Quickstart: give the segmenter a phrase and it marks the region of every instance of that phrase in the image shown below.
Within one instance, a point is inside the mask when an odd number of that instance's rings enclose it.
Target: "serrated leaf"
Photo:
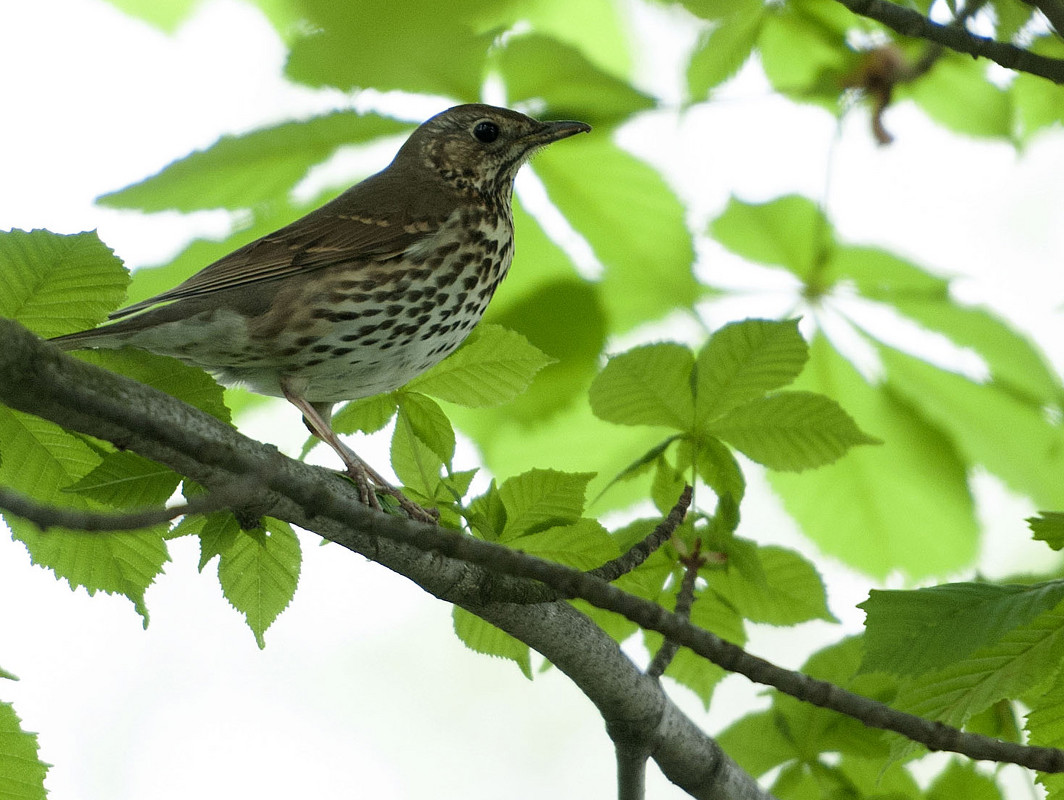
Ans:
[[[238,521],[234,515],[228,512],[217,512],[200,519],[200,523],[190,531],[198,534],[200,541],[200,556],[197,569],[201,572],[213,558],[229,551],[243,534]]]
[[[658,171],[624,151],[606,137],[587,136],[567,141],[537,158],[534,168],[546,186],[549,196],[575,228],[587,240],[606,269],[598,289],[614,334],[626,331],[644,321],[655,320],[676,309],[692,307],[704,291],[693,276],[694,251],[691,236],[685,224],[683,206]]]
[[[194,406],[224,422],[230,422],[230,412],[225,403],[223,389],[210,375],[201,369],[184,364],[176,359],[131,348],[126,348],[119,350],[102,350],[78,351],[76,357],[144,383]]]
[[[405,388],[443,400],[471,407],[488,407],[508,402],[527,388],[538,371],[553,360],[533,346],[521,335],[496,325],[480,324],[473,332],[462,347],[435,367],[408,383]]]
[[[708,35],[703,38],[689,60],[686,73],[688,93],[693,100],[704,99],[710,91],[733,76],[751,56],[760,31],[764,15],[764,5],[758,0],[745,0],[734,4]]]
[[[696,443],[684,442],[679,452],[686,455],[680,463],[686,467],[688,460],[692,463],[699,478],[720,498],[730,495],[737,504],[744,497],[746,482],[742,470],[731,450],[717,438],[704,436],[698,439]]]
[[[578,49],[550,37],[532,33],[511,38],[498,54],[498,66],[506,84],[508,100],[517,104],[530,101],[545,103],[547,110],[542,116],[549,118],[576,118],[596,126],[619,122],[631,114],[654,107],[654,100],[628,83],[596,67]]]
[[[171,497],[181,480],[180,476],[168,468],[129,451],[105,453],[97,467],[65,489],[119,508],[142,508],[163,503]]]
[[[398,406],[394,393],[386,393],[356,400],[346,403],[332,419],[332,429],[339,434],[350,434],[355,432],[374,433],[384,428],[395,414]]]
[[[471,650],[491,656],[506,658],[515,662],[527,679],[532,680],[530,652],[529,647],[505,632],[460,607],[455,606],[452,613],[455,632],[459,639]]]
[[[265,527],[253,535],[243,531],[220,556],[218,574],[223,593],[232,606],[244,615],[260,649],[265,647],[264,633],[291,601],[298,582],[301,565],[301,552],[298,539],[287,523],[271,518],[265,518]]]
[[[49,765],[39,760],[37,735],[25,732],[21,726],[21,722],[10,703],[0,702],[0,796],[7,800],[46,800],[44,781]]]
[[[763,203],[748,203],[732,197],[725,209],[710,225],[710,233],[721,245],[750,261],[784,267],[804,281],[810,279],[822,253],[830,250],[834,243],[834,235],[827,220],[811,200],[797,195],[788,195]]]
[[[863,433],[852,419],[837,403],[822,395],[801,391],[781,392],[751,401],[730,411],[711,425],[711,431],[755,461],[773,469],[798,471],[831,463],[839,458],[855,445],[878,444],[878,440]]]
[[[594,473],[566,473],[553,470],[534,469],[504,481],[498,491],[506,511],[507,521],[501,537],[502,541],[507,541],[554,526],[574,523],[581,517],[584,508],[587,484],[594,477]]]
[[[690,429],[693,421],[693,403],[691,387],[691,372],[695,360],[689,349],[681,345],[672,343],[657,343],[634,348],[611,358],[592,383],[589,394],[591,409],[600,419],[622,425],[662,425],[685,431]]]
[[[1032,706],[1026,721],[1026,728],[1032,745],[1058,748],[1064,746],[1064,672],[1058,671],[1052,685],[1044,692],[1032,699]],[[1064,789],[1064,775],[1040,773],[1037,779],[1048,791],[1050,800],[1058,800]]]
[[[174,161],[158,173],[122,190],[102,195],[96,202],[112,208],[135,208],[144,212],[175,210],[186,212],[217,208],[242,209],[285,198],[311,167],[325,160],[341,147],[411,130],[409,124],[375,115],[343,110],[296,122],[287,122],[236,136],[224,136],[208,148]]]
[[[1027,522],[1034,535],[1034,539],[1046,542],[1052,550],[1064,550],[1064,512],[1042,512],[1036,517],[1029,518]]]
[[[750,580],[741,570],[733,569],[713,573],[710,582],[712,589],[738,610],[741,615],[750,621],[775,625],[792,625],[815,619],[838,622],[828,608],[825,588],[820,575],[813,564],[796,552],[777,546],[757,547],[756,555],[763,580]]]
[[[798,475],[770,472],[769,480],[783,499],[786,509],[819,547],[856,568],[880,577],[899,569],[914,577],[941,574],[961,569],[975,557],[979,533],[967,480],[966,464],[949,437],[893,392],[872,386],[820,335],[811,342],[811,359],[795,386],[829,393],[884,441],[883,446],[854,448],[843,461]]]
[[[883,671],[901,675],[919,675],[965,657],[977,649],[994,644],[1010,631],[1027,624],[1064,600],[1064,580],[1029,585],[1000,585],[981,583],[953,583],[909,591],[871,590],[869,599],[858,605],[866,612],[866,650],[862,670],[867,671]]]
[[[695,407],[696,421],[706,423],[746,402],[762,396],[767,392],[787,385],[797,378],[808,359],[808,346],[798,330],[798,320],[776,321],[757,319],[748,319],[726,325],[713,334],[696,358]]]
[[[665,457],[660,456],[655,460],[654,472],[651,487],[651,497],[657,509],[663,514],[667,514],[675,504],[686,484],[684,477]]]
[[[509,545],[525,553],[586,571],[598,566],[620,554],[615,541],[601,524],[592,519],[580,519],[570,524],[552,527],[542,531],[507,539]]]
[[[791,739],[786,734],[775,711],[767,710],[746,715],[733,723],[716,737],[722,749],[735,759],[743,769],[757,779],[778,765],[786,763],[798,757],[799,753]]]
[[[158,526],[143,531],[116,533],[84,533],[55,528],[43,533],[34,525],[11,514],[4,514],[15,538],[25,544],[34,563],[47,567],[73,587],[82,586],[92,595],[99,590],[127,595],[147,625],[147,612],[144,602],[144,593],[169,557],[161,535],[167,526]],[[83,510],[97,510],[102,507],[87,499],[63,490],[90,472],[99,462],[99,457],[79,438],[42,419],[0,407],[0,440],[4,447],[4,458],[0,465],[0,483],[34,498],[39,503]]]
[[[498,540],[506,524],[506,510],[499,493],[495,480],[493,479],[487,491],[483,494],[473,499],[468,506],[467,516],[477,535],[490,541]]]
[[[440,483],[443,461],[419,436],[405,407],[400,405],[392,438],[390,451],[392,468],[404,486],[415,491],[423,498],[435,498]]]
[[[897,708],[956,727],[962,726],[970,717],[1002,699],[1018,697],[1046,684],[1057,669],[1064,652],[1064,616],[1058,610],[1043,614],[1027,625],[1014,629],[992,645],[977,650],[965,658],[956,660],[936,671],[912,679],[903,685],[892,704]],[[899,739],[892,747],[892,758],[903,758],[917,746]]]
[[[1044,508],[1064,507],[1064,484],[1056,478],[1064,468],[1064,429],[1049,422],[1040,408],[1036,408],[993,385],[982,385],[960,375],[940,369],[919,359],[886,347],[879,347],[879,353],[887,369],[889,384],[951,436],[969,463],[981,464],[1016,491],[1028,495]],[[986,420],[995,420],[992,426]]]
[[[456,443],[455,435],[448,418],[438,404],[425,395],[416,392],[404,391],[398,393],[399,413],[404,416],[414,435],[439,457],[443,464],[449,465],[454,455]]]
[[[14,230],[0,233],[0,315],[14,319],[45,338],[92,327],[101,321],[122,302],[130,278],[122,263],[94,232],[63,236],[43,230],[30,231]]]

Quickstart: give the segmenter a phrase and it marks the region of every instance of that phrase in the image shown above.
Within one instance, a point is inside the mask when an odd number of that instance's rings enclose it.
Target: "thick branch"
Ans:
[[[887,0],[836,0],[856,14],[876,20],[904,36],[923,39],[940,44],[954,51],[988,59],[1006,68],[1042,77],[1059,84],[1064,84],[1064,60],[1045,57],[1016,46],[973,34],[962,27],[936,23],[916,11]]]
[[[437,528],[375,512],[360,503],[354,486],[334,473],[280,456],[274,447],[249,440],[216,419],[154,389],[64,355],[10,320],[0,320],[0,403],[131,450],[174,469],[213,491],[253,474],[259,483],[254,499],[257,511],[292,523],[365,556],[410,579],[435,596],[464,607],[536,649],[573,680],[600,711],[615,742],[646,742],[663,774],[693,797],[717,800],[772,800],[766,792],[670,701],[656,681],[646,677],[609,636],[567,602],[559,601],[531,605],[498,601],[508,594],[518,598],[541,585],[493,573],[446,555],[433,542],[473,537],[450,536]]]
[[[272,448],[250,441],[216,420],[150,388],[66,357],[8,320],[0,320],[0,402],[92,435],[105,438],[172,467],[211,489],[239,476],[256,475],[262,479],[263,512],[284,519],[367,556],[408,577],[433,594],[470,610],[541,652],[575,681],[598,707],[614,740],[650,741],[652,754],[667,776],[695,797],[733,798],[764,797],[760,788],[666,698],[656,681],[640,673],[609,637],[566,602],[526,605],[482,600],[486,586],[496,599],[508,581],[520,592],[518,577],[538,581],[569,597],[576,597],[621,614],[720,665],[807,702],[852,716],[868,726],[896,731],[933,749],[957,751],[973,758],[1012,762],[1043,771],[1064,771],[1064,751],[1020,746],[966,733],[916,717],[760,659],[652,603],[624,592],[596,577],[470,537],[374,512],[359,503],[350,485],[323,470],[283,458]],[[477,566],[499,573],[493,578]]]

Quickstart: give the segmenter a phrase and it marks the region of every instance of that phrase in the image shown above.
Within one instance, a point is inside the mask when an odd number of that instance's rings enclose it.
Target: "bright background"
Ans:
[[[27,730],[38,731],[42,758],[54,764],[46,783],[57,800],[386,797],[390,798],[609,797],[614,795],[612,751],[595,709],[555,670],[529,684],[513,665],[470,653],[450,633],[450,609],[388,571],[305,535],[302,580],[292,605],[267,633],[261,653],[239,615],[228,607],[212,574],[197,575],[195,542],[173,541],[171,565],[146,595],[152,623],[145,632],[127,600],[69,591],[48,572],[30,566],[22,544],[0,539],[0,665],[23,679],[0,683],[0,699],[13,702]],[[662,111],[621,132],[622,144],[664,168],[680,195],[692,199],[692,226],[700,231],[733,192],[755,201],[794,191],[826,201],[843,241],[884,246],[941,274],[958,276],[957,296],[994,308],[1041,343],[1058,370],[1064,368],[1063,284],[1058,259],[1064,243],[1064,142],[1059,131],[1040,137],[1021,158],[1006,145],[961,139],[936,128],[911,104],[890,109],[885,122],[898,139],[890,148],[875,147],[863,109],[849,112],[841,126],[821,109],[795,106],[770,94],[756,65],[749,65],[716,101],[688,112]],[[172,38],[125,16],[101,0],[40,0],[0,5],[0,84],[8,113],[0,129],[0,228],[44,228],[64,234],[94,228],[130,267],[165,261],[192,235],[222,235],[229,228],[226,213],[148,216],[94,207],[92,198],[142,178],[221,135],[352,104],[348,96],[287,85],[282,76],[284,47],[258,11],[233,0],[210,0]],[[1030,544],[1022,520],[1034,510],[988,478],[977,478],[979,510],[988,531],[979,568],[990,576],[1006,575],[1048,552]],[[772,316],[791,306],[793,283],[777,273],[744,265],[708,242],[698,268],[716,284],[751,289],[750,293],[706,309],[714,325],[740,315]],[[644,45],[639,83],[670,102],[679,100],[677,65],[696,34],[682,13],[631,5]],[[743,523],[744,535],[811,549],[781,513],[755,468]],[[755,628],[749,649],[792,668],[837,628],[815,623],[786,632]],[[670,692],[707,730],[720,730],[758,691],[734,676],[718,687],[712,715],[682,687]],[[295,454],[306,436],[296,413],[276,400],[241,424],[244,431]],[[868,581],[838,568],[828,578],[832,609],[849,629],[859,629]],[[334,173],[358,176],[385,165],[394,147],[333,161]],[[446,104],[387,100],[411,119],[423,119]],[[681,797],[652,767],[649,797]],[[355,443],[371,462],[384,466],[386,454]],[[910,332],[889,319],[903,340]],[[316,459],[333,466],[323,448]]]

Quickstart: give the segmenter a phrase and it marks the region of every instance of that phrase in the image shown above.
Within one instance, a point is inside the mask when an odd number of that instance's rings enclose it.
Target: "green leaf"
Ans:
[[[1064,600],[1064,580],[1030,585],[999,585],[980,583],[947,584],[911,591],[871,591],[869,599],[858,606],[866,611],[866,653],[862,667],[863,671],[883,671],[901,675],[917,675],[945,666],[979,648],[994,644],[1010,631],[1026,624]]]
[[[1044,686],[1057,670],[1064,652],[1064,616],[1058,610],[1044,613],[1029,624],[1012,630],[998,641],[936,671],[912,679],[903,685],[892,705],[923,717],[959,728],[973,715],[1006,698],[1015,698]],[[903,758],[916,747],[899,739],[892,747],[892,757]]]
[[[94,327],[122,302],[129,277],[121,262],[100,240],[94,232],[62,236],[42,230],[0,232],[0,315],[14,319],[45,338]]]
[[[510,659],[516,663],[527,679],[532,680],[530,652],[529,647],[512,636],[460,607],[455,606],[452,611],[455,632],[459,639],[471,650],[492,656]]]
[[[817,0],[793,0],[783,5],[769,7],[758,42],[761,63],[766,75],[776,90],[798,102],[817,102],[835,113],[843,77],[852,71],[859,57],[847,43],[847,37],[855,17],[839,4],[822,3]]]
[[[337,111],[321,116],[296,122],[287,122],[237,136],[224,136],[206,150],[198,151],[173,162],[158,173],[122,190],[102,195],[96,202],[112,208],[134,208],[148,213],[170,210],[188,212],[216,208],[243,209],[285,198],[311,167],[325,160],[341,147],[411,130],[409,125],[392,119],[349,111]]]
[[[993,381],[1035,406],[1056,403],[1062,394],[1061,387],[1045,357],[1031,341],[986,309],[961,306],[947,299],[927,301],[917,297],[892,299],[892,303],[899,311],[916,320],[926,328],[943,333],[959,346],[973,348],[987,363]]]
[[[1017,134],[1022,144],[1028,144],[1037,133],[1060,123],[1064,118],[1064,88],[1037,76],[1022,72],[1016,74],[1010,85],[1010,94],[1014,103]],[[1056,35],[1038,37],[1025,49],[1036,54],[1058,59],[1064,57],[1064,45]]]
[[[1047,690],[1031,700],[1032,706],[1026,721],[1026,728],[1032,745],[1059,748],[1064,746],[1064,672],[1058,670],[1053,682]],[[1046,789],[1051,800],[1058,800],[1064,790],[1064,775],[1040,773],[1037,779]]]
[[[228,512],[218,512],[199,519],[198,529],[193,531],[198,534],[200,542],[200,556],[197,569],[201,572],[213,558],[229,552],[236,544],[240,538],[246,535],[241,529],[239,522],[233,514]]]
[[[635,348],[611,358],[590,387],[589,400],[592,410],[601,419],[618,424],[631,425],[662,425],[685,431],[690,429],[693,421],[693,407],[691,385],[691,374],[694,358],[690,350],[681,345],[672,343],[658,343]]]
[[[1004,796],[992,778],[977,771],[973,763],[951,760],[944,771],[934,779],[926,794],[927,800],[956,800],[961,797],[967,800],[1000,800]]]
[[[143,508],[161,504],[168,500],[176,489],[181,479],[179,475],[168,468],[144,458],[130,451],[105,453],[99,464],[88,473],[66,489],[118,508]]]
[[[1064,550],[1064,512],[1042,512],[1036,517],[1030,518],[1026,521],[1034,534],[1034,539],[1046,542],[1052,550]]]
[[[831,395],[885,442],[881,447],[854,448],[843,461],[799,476],[771,472],[768,479],[783,499],[785,507],[820,548],[856,568],[881,578],[898,569],[914,577],[947,573],[965,567],[976,554],[979,532],[967,483],[966,466],[950,439],[906,402],[887,389],[872,387],[819,335],[811,343],[811,360],[795,385]]]
[[[220,556],[218,574],[223,593],[232,606],[244,615],[260,649],[265,647],[264,633],[291,601],[298,582],[301,565],[301,552],[298,539],[287,523],[271,518],[265,518],[265,527],[252,532],[242,532]]]
[[[695,409],[697,422],[708,422],[733,409],[770,391],[791,383],[800,373],[808,359],[808,346],[799,332],[797,319],[780,322],[756,319],[749,319],[725,325],[714,334],[696,358]]]
[[[112,5],[121,10],[126,14],[142,19],[169,34],[175,33],[182,23],[189,18],[200,4],[202,0],[152,0],[148,3],[143,0],[106,0]]]
[[[411,415],[404,405],[400,405],[391,444],[391,463],[394,471],[405,487],[413,490],[426,499],[435,498],[440,484],[443,462],[439,455],[425,442],[419,436]]]
[[[559,525],[575,523],[583,513],[587,485],[595,473],[566,473],[553,470],[534,469],[504,481],[498,491],[507,513],[507,521],[501,537],[504,541]]]
[[[986,65],[963,54],[946,51],[935,63],[929,72],[907,86],[898,94],[915,100],[932,119],[955,132],[976,136],[1012,139],[1013,112],[1010,94],[988,79]]]
[[[705,97],[710,91],[733,76],[750,57],[761,30],[761,25],[765,15],[765,6],[758,0],[743,0],[734,4],[727,14],[707,36],[703,37],[689,60],[686,75],[689,96],[696,101]]]
[[[878,760],[878,771],[882,770],[883,757],[888,753],[888,745],[882,732],[867,727],[857,720],[813,705],[779,693],[773,700],[773,708],[777,713],[781,727],[796,749],[799,762],[810,763],[817,761],[822,753],[838,753]],[[861,637],[849,637],[830,645],[813,654],[799,669],[802,673],[865,696],[882,701],[890,699],[896,682],[885,676],[855,676],[862,650]]]
[[[161,534],[166,525],[140,531],[109,534],[76,532],[58,528],[42,532],[34,525],[11,514],[4,514],[15,538],[25,544],[34,563],[48,568],[74,588],[82,585],[91,595],[100,590],[127,596],[147,625],[147,610],[144,604],[144,593],[169,557]],[[100,504],[63,490],[82,478],[100,463],[100,457],[79,438],[40,418],[0,407],[0,440],[3,444],[4,457],[0,464],[0,484],[30,496],[40,503],[81,510],[100,510]]]
[[[675,504],[686,483],[683,475],[663,456],[658,456],[655,460],[654,474],[651,486],[651,497],[656,507],[662,514],[667,514]]]
[[[456,0],[445,5],[429,0],[413,0],[400,4],[383,0],[362,0],[357,3],[336,3],[331,0],[304,0],[300,5],[304,18],[302,30],[307,32],[291,46],[285,74],[291,79],[314,87],[329,86],[348,91],[370,87],[382,91],[395,90],[457,98],[468,102],[479,99],[487,52],[495,36],[475,31],[474,24],[481,6],[473,0]]]
[[[1064,507],[1064,484],[1057,477],[1064,472],[1064,430],[1048,421],[1040,408],[1035,408],[992,385],[981,385],[957,374],[939,369],[921,360],[886,347],[880,347],[879,351],[888,372],[888,383],[951,436],[969,463],[981,464],[1016,491],[1031,497],[1042,507]]]
[[[600,355],[606,340],[607,321],[596,290],[591,284],[574,277],[544,283],[498,313],[491,313],[491,320],[526,337],[529,342],[554,361],[538,373],[527,390],[506,406],[505,413],[513,419],[526,423],[542,420],[573,403],[587,393],[587,387],[598,370]],[[523,236],[519,248],[522,257],[528,253]],[[529,259],[536,269],[541,265],[536,261]]]
[[[398,404],[394,393],[387,393],[347,402],[332,420],[332,427],[335,432],[342,434],[350,434],[356,432],[373,433],[383,429],[396,413]]]
[[[10,703],[0,702],[0,796],[7,800],[45,800],[47,793],[43,783],[50,765],[39,760],[37,735],[25,732],[21,726],[21,722]]]
[[[797,471],[832,463],[856,445],[881,443],[876,439],[864,434],[849,415],[834,401],[822,395],[801,391],[787,391],[753,400],[732,410],[711,425],[712,432],[737,448],[753,460],[773,469]]]
[[[591,519],[579,519],[572,523],[549,528],[542,531],[512,538],[506,536],[509,545],[525,553],[586,571],[594,568],[619,555],[619,550],[615,541],[601,524]]]
[[[575,138],[537,157],[534,168],[546,186],[549,196],[575,228],[588,242],[606,269],[600,284],[600,295],[613,332],[624,332],[645,321],[655,320],[677,309],[691,308],[703,293],[692,272],[694,254],[691,236],[685,224],[683,206],[657,170],[620,149],[607,138],[591,136]]]
[[[230,422],[230,412],[225,404],[223,388],[204,370],[184,364],[176,359],[131,348],[124,348],[120,350],[101,350],[79,351],[76,357],[141,382],[192,405],[224,422]]]
[[[437,456],[443,464],[449,465],[454,455],[456,442],[454,431],[446,415],[437,403],[425,395],[416,392],[402,391],[397,393],[400,415],[404,417],[413,434]]]
[[[576,48],[548,36],[533,33],[511,38],[497,55],[497,63],[506,85],[508,103],[517,104],[539,101],[547,105],[543,118],[576,118],[596,126],[617,123],[634,113],[654,107],[654,100],[628,83],[598,68]]]
[[[757,779],[775,767],[793,760],[800,755],[791,738],[784,729],[779,716],[775,711],[768,710],[749,714],[739,719],[723,731],[716,738],[722,749],[736,760],[742,768]]]
[[[827,220],[811,200],[797,195],[789,195],[760,204],[744,202],[732,197],[724,211],[710,224],[710,233],[722,246],[752,262],[784,267],[807,283],[812,276],[815,268],[821,265],[822,257],[834,246],[834,235]]]
[[[775,546],[757,547],[756,554],[763,580],[751,580],[739,570],[730,568],[722,572],[714,572],[709,579],[711,588],[735,608],[742,616],[750,621],[775,625],[792,625],[815,619],[838,622],[828,609],[825,589],[821,577],[813,564],[794,551]]]
[[[685,442],[681,445],[680,452],[683,456],[679,464],[686,468],[688,461],[692,462],[696,473],[714,492],[720,498],[730,495],[736,503],[741,501],[745,493],[746,482],[742,470],[730,449],[718,439],[714,437],[700,437],[697,442],[697,446],[690,446],[690,442]]]
[[[526,389],[538,371],[553,360],[533,346],[522,335],[504,329],[497,325],[482,324],[477,326],[461,348],[427,372],[409,382],[405,388],[464,406],[486,407],[508,402]]]
[[[470,502],[468,507],[467,516],[477,535],[489,541],[498,541],[506,523],[507,512],[499,493],[495,480],[493,479],[487,491]]]

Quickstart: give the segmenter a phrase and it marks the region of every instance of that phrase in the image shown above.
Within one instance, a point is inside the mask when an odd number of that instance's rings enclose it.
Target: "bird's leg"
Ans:
[[[382,491],[396,498],[402,508],[414,518],[425,521],[436,522],[436,517],[422,507],[408,499],[340,440],[339,436],[333,431],[330,424],[332,403],[310,403],[291,384],[287,379],[282,379],[281,388],[287,400],[299,409],[310,432],[324,441],[339,455],[347,468],[347,472],[358,488],[363,503],[377,510],[382,510],[374,489],[373,483]]]

